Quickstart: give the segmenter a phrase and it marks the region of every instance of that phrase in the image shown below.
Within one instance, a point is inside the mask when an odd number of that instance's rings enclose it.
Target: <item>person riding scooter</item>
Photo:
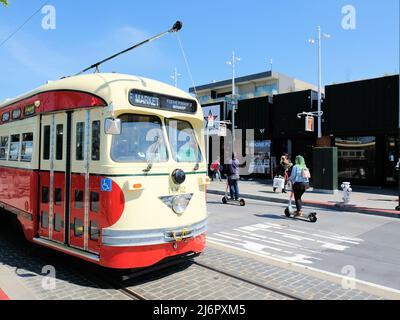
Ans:
[[[309,187],[309,181],[310,175],[309,170],[306,166],[304,158],[301,156],[297,156],[295,160],[295,165],[292,170],[289,180],[291,181],[295,199],[296,207],[297,211],[295,212],[295,216],[299,216],[303,215],[302,206],[302,196]]]
[[[239,198],[239,191],[238,182],[240,178],[239,171],[239,161],[236,157],[236,153],[232,153],[232,159],[229,161],[228,166],[228,181],[230,189],[230,195],[231,199],[238,200]]]

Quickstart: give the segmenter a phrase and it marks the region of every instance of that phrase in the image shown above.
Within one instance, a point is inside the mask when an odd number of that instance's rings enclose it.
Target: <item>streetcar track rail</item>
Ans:
[[[305,299],[296,295],[281,289],[274,288],[274,287],[258,283],[250,279],[240,276],[234,274],[214,267],[204,263],[192,260],[192,263],[199,266],[204,268],[224,275],[235,279],[252,285],[263,289],[269,291],[273,292],[280,295],[288,298],[292,300],[303,300]]]

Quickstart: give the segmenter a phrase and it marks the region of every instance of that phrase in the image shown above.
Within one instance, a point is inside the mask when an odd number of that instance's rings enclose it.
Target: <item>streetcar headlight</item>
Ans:
[[[174,212],[178,214],[182,214],[186,209],[189,203],[190,199],[186,199],[188,198],[184,196],[177,196],[173,198],[172,204],[172,208]]]
[[[168,196],[164,197],[160,197],[160,200],[169,207],[177,214],[181,214],[185,212],[189,203],[192,198],[193,194],[184,194],[186,195]]]

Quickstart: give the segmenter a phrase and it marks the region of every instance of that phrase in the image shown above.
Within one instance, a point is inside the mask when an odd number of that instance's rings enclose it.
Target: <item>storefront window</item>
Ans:
[[[271,144],[271,140],[254,140],[249,143],[248,147],[250,152],[251,158],[249,172],[251,174],[270,174],[270,166]]]
[[[338,149],[338,176],[342,181],[343,179],[372,181],[376,179],[376,137],[369,136],[365,137],[338,137],[334,140]]]

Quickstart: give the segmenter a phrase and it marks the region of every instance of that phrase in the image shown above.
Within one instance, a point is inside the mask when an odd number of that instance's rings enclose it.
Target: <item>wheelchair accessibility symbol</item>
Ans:
[[[113,180],[109,179],[106,178],[101,180],[101,191],[107,192],[111,192],[112,190],[112,181]]]

